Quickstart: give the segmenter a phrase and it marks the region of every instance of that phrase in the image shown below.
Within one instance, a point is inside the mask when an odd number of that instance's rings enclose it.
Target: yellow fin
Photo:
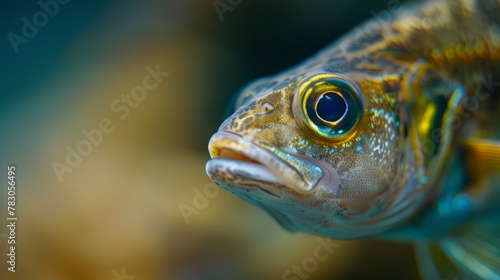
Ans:
[[[463,142],[465,165],[471,180],[476,183],[479,183],[492,176],[500,174],[500,141],[485,139],[469,139]]]

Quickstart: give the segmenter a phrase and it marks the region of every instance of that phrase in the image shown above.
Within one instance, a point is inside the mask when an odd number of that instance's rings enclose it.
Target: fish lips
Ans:
[[[317,164],[282,151],[270,146],[263,144],[259,145],[237,134],[230,132],[222,131],[213,135],[209,143],[209,151],[212,159],[207,162],[206,169],[207,173],[212,179],[217,172],[223,172],[227,174],[227,180],[233,180],[237,178],[271,183],[281,185],[287,187],[295,192],[305,194],[313,190],[324,176],[324,170]]]
[[[263,210],[272,217],[284,228],[289,231],[294,232],[298,230],[292,217],[290,217],[284,212],[275,207],[284,203],[288,200],[282,195],[286,192],[279,191],[286,188],[281,180],[269,171],[265,166],[249,162],[239,161],[232,159],[218,158],[208,161],[206,169],[211,179],[220,187],[226,190],[242,200]]]
[[[303,179],[303,175],[292,165],[283,160],[279,156],[265,148],[236,134],[228,132],[219,132],[212,137],[209,144],[209,149],[212,159],[207,162],[206,172],[216,184],[246,202],[262,209],[272,217],[284,228],[291,232],[298,231],[297,224],[293,216],[291,217],[289,211],[294,212],[305,211],[305,205],[293,202],[296,198],[310,199],[314,197],[309,186],[311,182],[315,183],[322,178],[323,174],[317,180],[307,181]],[[303,162],[306,170],[314,165],[310,163]],[[283,211],[282,207],[289,210]]]
[[[290,154],[274,148],[268,147],[264,144],[257,144],[235,133],[222,131],[214,134],[209,143],[209,149],[212,159],[206,163],[206,172],[216,184],[246,202],[264,210],[284,228],[291,232],[300,231],[346,239],[359,238],[367,235],[363,222],[354,221],[353,228],[360,228],[360,232],[352,231],[350,222],[345,219],[345,210],[353,201],[343,195],[343,188],[336,170],[319,160],[302,155]],[[322,172],[313,180],[308,180],[311,174],[317,174],[318,168]]]

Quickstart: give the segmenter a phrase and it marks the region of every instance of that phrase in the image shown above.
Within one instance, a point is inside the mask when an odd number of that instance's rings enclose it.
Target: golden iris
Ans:
[[[293,107],[294,115],[300,127],[311,135],[319,137],[326,140],[340,140],[349,136],[359,122],[363,114],[363,101],[359,90],[355,84],[346,77],[334,74],[321,74],[313,77],[304,82],[299,88],[299,92],[294,97],[294,105]]]

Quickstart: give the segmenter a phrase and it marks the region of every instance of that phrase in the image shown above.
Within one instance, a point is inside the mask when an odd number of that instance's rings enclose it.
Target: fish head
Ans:
[[[239,95],[235,111],[220,127],[208,143],[211,157],[206,166],[207,173],[215,183],[243,200],[264,210],[289,231],[300,231],[343,239],[367,237],[381,232],[414,212],[422,197],[415,195],[426,178],[420,174],[422,164],[414,154],[406,111],[398,95],[400,85],[398,77],[387,75],[369,78],[354,71],[337,72],[329,70],[297,72],[259,80],[245,87]]]

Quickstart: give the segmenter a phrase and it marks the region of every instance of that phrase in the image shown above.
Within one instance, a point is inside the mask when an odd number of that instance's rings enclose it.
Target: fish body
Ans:
[[[238,95],[233,113],[210,140],[209,149],[212,158],[207,164],[207,172],[215,183],[244,200],[266,211],[286,229],[343,239],[359,238],[373,236],[414,242],[423,276],[427,278],[500,279],[500,208],[497,204],[500,199],[500,16],[500,0],[444,0],[426,2],[401,7],[393,12],[394,18],[386,23],[373,18],[299,65],[274,76],[260,79],[244,87]]]

